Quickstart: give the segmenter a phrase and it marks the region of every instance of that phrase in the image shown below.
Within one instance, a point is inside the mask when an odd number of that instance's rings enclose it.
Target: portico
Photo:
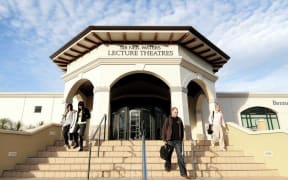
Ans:
[[[139,125],[144,121],[147,134],[146,139],[160,139],[162,123],[169,114],[172,106],[179,107],[179,116],[183,119],[185,126],[185,139],[196,139],[198,134],[204,134],[205,119],[203,119],[203,112],[209,112],[213,107],[216,97],[214,84],[217,79],[216,72],[228,61],[229,57],[193,28],[184,26],[131,26],[90,26],[66,44],[50,57],[64,73],[63,78],[65,84],[64,101],[76,103],[82,99],[91,111],[90,130],[96,128],[104,114],[108,115],[108,139],[139,139]]]

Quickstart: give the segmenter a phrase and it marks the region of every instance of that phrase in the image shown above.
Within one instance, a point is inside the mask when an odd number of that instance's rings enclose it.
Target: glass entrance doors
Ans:
[[[112,116],[110,139],[117,139],[134,140],[141,139],[141,128],[144,128],[145,132],[145,138],[150,140],[155,139],[160,139],[161,137],[161,128],[164,121],[165,115],[160,110],[156,108],[155,107],[153,111],[146,109],[141,108],[133,109],[130,110],[126,107],[118,111],[113,113]]]

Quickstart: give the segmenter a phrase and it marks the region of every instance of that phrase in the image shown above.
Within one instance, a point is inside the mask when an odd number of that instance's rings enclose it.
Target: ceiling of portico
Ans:
[[[63,71],[67,71],[67,65],[71,63],[102,44],[178,44],[208,63],[212,65],[214,73],[219,71],[228,60],[231,58],[192,27],[190,26],[90,26],[83,31],[50,56],[54,63]]]

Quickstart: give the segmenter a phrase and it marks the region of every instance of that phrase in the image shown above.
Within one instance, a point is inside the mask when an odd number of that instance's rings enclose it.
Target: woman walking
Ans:
[[[70,148],[69,141],[68,142],[69,138],[70,136],[70,140],[73,140],[73,135],[69,133],[70,126],[72,122],[75,117],[75,112],[77,112],[73,110],[73,105],[71,104],[67,104],[67,107],[66,105],[65,111],[63,115],[62,122],[63,123],[62,128],[62,134],[64,139],[65,147]]]
[[[227,127],[226,126],[221,108],[219,104],[216,104],[215,107],[215,111],[212,112],[209,117],[209,124],[212,124],[213,133],[212,135],[211,146],[214,147],[215,143],[219,142],[220,149],[223,151],[226,151],[225,147],[224,138],[223,128]]]
[[[73,147],[74,149],[79,147],[78,136],[80,140],[80,147],[79,151],[83,151],[83,143],[87,120],[90,119],[90,113],[88,109],[84,106],[84,102],[82,101],[81,100],[78,104],[77,118],[75,127],[74,132],[74,136],[75,144],[77,144]],[[79,133],[78,135],[78,131],[79,129]]]

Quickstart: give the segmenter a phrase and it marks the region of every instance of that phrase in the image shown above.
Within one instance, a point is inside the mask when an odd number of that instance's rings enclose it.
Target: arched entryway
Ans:
[[[203,86],[205,86],[199,82],[198,82],[191,80],[187,87],[188,91],[187,95],[189,111],[189,118],[191,126],[192,136],[193,139],[201,139],[205,138],[205,119],[203,119],[203,115],[207,110],[209,114],[209,107],[206,92]]]
[[[77,109],[77,105],[79,101],[83,101],[84,102],[86,107],[91,111],[92,111],[93,107],[93,94],[94,96],[93,89],[94,89],[93,85],[90,81],[86,79],[82,79],[82,80],[77,81],[70,90],[66,98],[66,102],[69,103],[73,103],[74,109]]]
[[[89,110],[91,112],[93,109],[93,94],[94,96],[93,89],[94,89],[93,85],[89,80],[85,79],[81,79],[74,84],[70,90],[66,98],[66,103],[71,103],[73,104],[73,108],[76,110],[78,109],[78,103],[79,101],[83,101],[85,105]],[[85,133],[84,139],[86,139],[88,138],[89,130],[86,130]],[[90,125],[90,121],[87,121],[87,129]]]
[[[129,75],[119,80],[111,87],[110,97],[111,113],[110,128],[109,139],[140,139],[140,128],[143,123],[146,131],[146,139],[160,139],[161,135],[161,128],[165,118],[169,115],[171,102],[170,91],[169,87],[160,79],[152,75],[141,73],[134,73],[136,74]]]

